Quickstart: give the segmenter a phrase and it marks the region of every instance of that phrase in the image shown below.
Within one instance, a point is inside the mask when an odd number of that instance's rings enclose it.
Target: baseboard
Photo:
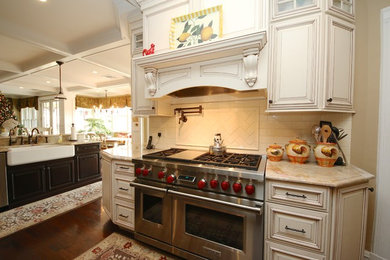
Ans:
[[[376,254],[369,251],[365,250],[364,255],[364,259],[367,260],[388,260],[380,256],[376,255]]]

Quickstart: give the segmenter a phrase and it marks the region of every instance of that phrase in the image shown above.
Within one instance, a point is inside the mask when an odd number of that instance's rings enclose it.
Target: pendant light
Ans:
[[[56,61],[56,62],[59,66],[59,92],[55,97],[54,99],[57,100],[65,100],[67,99],[63,93],[62,92],[62,87],[61,83],[62,85],[61,78],[61,65],[64,63],[60,61]]]

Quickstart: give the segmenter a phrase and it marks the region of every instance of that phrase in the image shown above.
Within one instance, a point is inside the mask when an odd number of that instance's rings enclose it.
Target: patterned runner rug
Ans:
[[[0,213],[0,238],[4,237],[22,229],[35,225],[50,218],[74,209],[84,205],[102,197],[102,182],[100,181],[60,194],[16,208]]]
[[[126,237],[117,233],[113,233],[98,244],[87,251],[74,260],[101,260],[105,259],[114,260],[132,260],[130,259],[139,260],[165,260],[176,259],[166,256],[164,253],[158,252],[145,246],[141,243],[132,239]]]

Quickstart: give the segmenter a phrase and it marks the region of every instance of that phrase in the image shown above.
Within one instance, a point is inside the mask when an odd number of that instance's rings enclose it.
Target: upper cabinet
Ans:
[[[325,1],[307,0],[273,0],[270,8],[272,15],[270,26],[270,50],[268,72],[268,112],[300,111],[328,111],[353,112],[353,93],[355,37],[355,28],[353,18],[353,6],[351,0],[329,0],[325,5]]]

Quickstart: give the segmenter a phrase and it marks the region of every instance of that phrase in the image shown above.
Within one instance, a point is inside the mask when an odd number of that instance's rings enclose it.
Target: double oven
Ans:
[[[200,192],[188,191],[184,188],[168,189],[162,185],[158,187],[149,185],[146,181],[131,183],[135,188],[136,209],[135,216],[136,238],[187,259],[249,259],[259,259],[262,254],[263,226],[262,203],[250,201],[246,199],[230,198],[224,195],[209,194],[205,196]]]
[[[217,167],[200,167],[196,168],[187,166],[182,168],[180,164],[168,164],[155,160],[133,160],[139,176],[130,185],[135,188],[135,238],[186,259],[230,259],[245,260],[262,259],[263,251],[263,209],[264,183],[263,178],[254,178],[246,181],[247,174],[225,176],[220,170],[216,171]],[[238,192],[231,186],[224,193],[220,186],[211,188],[211,180],[222,181],[228,181],[232,184],[239,183],[245,188],[249,185],[253,185],[256,189],[256,194],[247,195],[244,189]],[[199,186],[202,181],[206,182],[206,186]],[[265,166],[265,159],[261,165]],[[205,169],[209,169],[208,174]]]

